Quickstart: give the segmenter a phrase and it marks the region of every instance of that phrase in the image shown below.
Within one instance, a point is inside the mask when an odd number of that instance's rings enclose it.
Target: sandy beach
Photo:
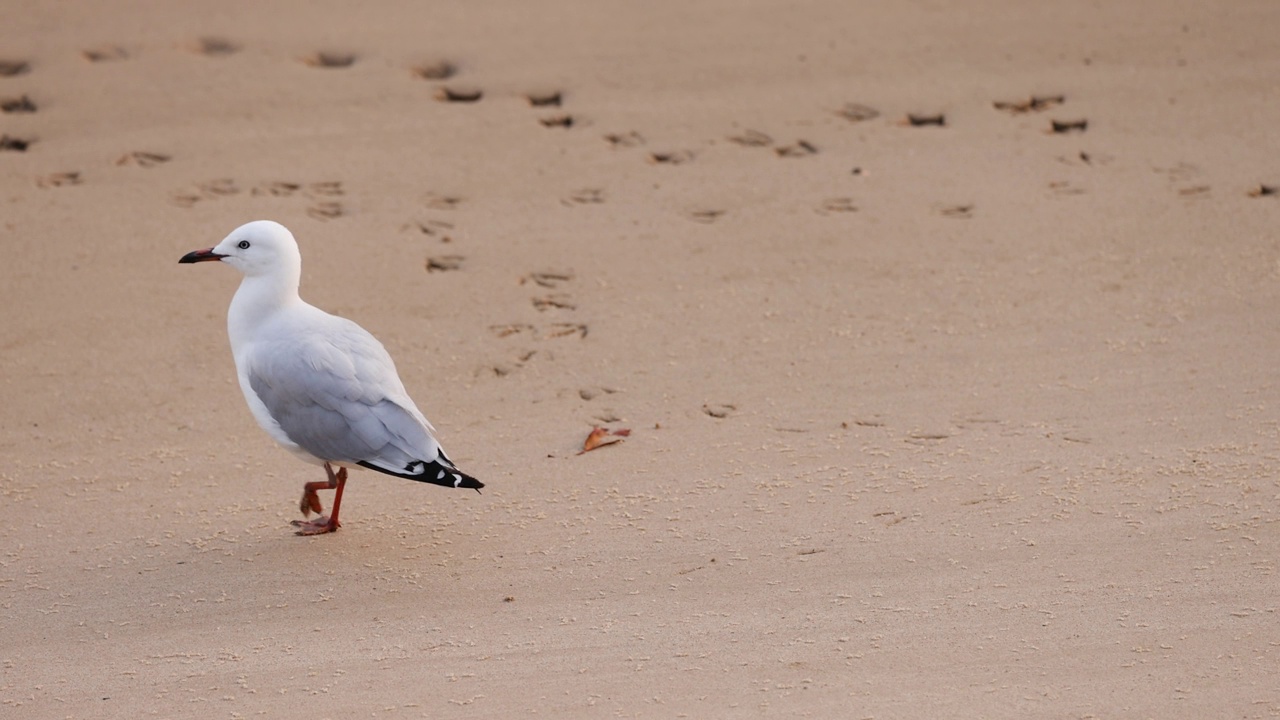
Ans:
[[[1280,5],[1260,0],[1102,3],[753,1],[336,3],[14,2],[0,27],[0,367],[0,716],[7,718],[599,718],[1264,718],[1280,716],[1280,386],[1280,132]],[[302,297],[371,330],[393,355],[405,384],[459,465],[486,483],[483,496],[354,471],[337,534],[295,537],[300,485],[324,474],[281,450],[255,425],[237,386],[225,317],[240,275],[227,266],[176,263],[256,218],[288,225],[303,251]],[[631,434],[604,448],[578,453],[595,426]]]

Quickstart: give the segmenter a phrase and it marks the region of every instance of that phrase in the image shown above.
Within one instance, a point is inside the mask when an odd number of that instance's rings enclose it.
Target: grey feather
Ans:
[[[315,457],[328,461],[351,463],[366,463],[398,471],[415,461],[433,462],[441,452],[425,420],[406,393],[388,353],[378,341],[354,323],[329,315],[330,323],[341,324],[340,332],[324,332],[325,328],[313,327],[274,338],[264,344],[272,346],[253,353],[254,362],[247,369],[250,386],[290,440]]]

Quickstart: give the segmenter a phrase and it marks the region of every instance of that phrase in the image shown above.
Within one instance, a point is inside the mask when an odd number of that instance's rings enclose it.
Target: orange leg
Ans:
[[[339,468],[336,473],[331,465],[326,462],[324,466],[328,477],[328,482],[312,482],[304,484],[304,492],[299,506],[305,518],[313,511],[319,516],[314,520],[295,520],[290,523],[299,529],[297,535],[317,535],[336,531],[340,525],[338,518],[341,501],[347,475],[347,468]],[[332,512],[328,517],[322,516],[323,509],[316,490],[331,489],[335,490]]]

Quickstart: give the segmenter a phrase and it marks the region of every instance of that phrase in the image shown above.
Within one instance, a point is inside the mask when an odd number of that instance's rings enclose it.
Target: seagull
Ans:
[[[328,481],[306,482],[300,506],[304,519],[291,521],[300,536],[335,532],[340,527],[339,511],[348,468],[360,467],[403,478],[454,488],[481,489],[485,484],[456,468],[434,436],[434,429],[407,393],[388,352],[380,342],[356,323],[323,311],[303,301],[299,295],[301,257],[296,240],[287,227],[272,221],[253,221],[234,230],[215,247],[189,252],[178,261],[183,264],[219,261],[238,269],[244,277],[228,309],[228,332],[240,387],[254,419],[276,442],[305,461],[325,467]],[[317,490],[335,490],[331,513],[325,517]]]

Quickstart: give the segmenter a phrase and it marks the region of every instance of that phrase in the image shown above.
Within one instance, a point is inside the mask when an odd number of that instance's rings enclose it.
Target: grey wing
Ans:
[[[337,340],[316,336],[273,345],[246,369],[251,387],[288,438],[307,452],[323,460],[355,464],[363,462],[394,471],[404,471],[417,461],[433,461],[441,450],[397,378],[393,362],[378,342],[354,324],[350,325],[362,336],[339,335]]]

